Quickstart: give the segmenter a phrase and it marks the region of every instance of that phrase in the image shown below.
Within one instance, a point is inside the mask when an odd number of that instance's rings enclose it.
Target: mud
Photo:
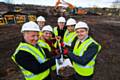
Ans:
[[[98,54],[96,63],[95,74],[93,78],[93,80],[120,80],[120,63],[120,50],[119,52],[120,44],[120,36],[119,38],[120,32],[120,17],[115,17],[97,16],[77,16],[73,17],[77,20],[80,20],[85,21],[89,24],[91,33],[92,36],[102,45],[102,49],[100,53]],[[17,25],[8,25],[4,26],[0,26],[0,80],[23,80],[23,77],[18,67],[12,62],[10,57],[14,52],[14,51],[18,44],[21,40],[21,34],[20,32],[21,26]],[[47,17],[47,23],[53,26],[55,26],[57,22],[57,17]]]

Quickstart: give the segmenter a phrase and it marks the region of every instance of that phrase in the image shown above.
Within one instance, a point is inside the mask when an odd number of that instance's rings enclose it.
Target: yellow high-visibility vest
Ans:
[[[76,36],[76,32],[69,32],[67,29],[64,35],[63,40],[63,41],[66,45],[70,45],[70,47],[72,42]]]
[[[51,53],[51,48],[48,43],[47,43],[43,40],[38,40],[38,44],[42,47],[48,49]],[[53,65],[51,69],[54,70],[56,69],[56,65]]]
[[[43,72],[38,74],[34,74],[31,72],[25,69],[21,66],[18,64],[17,63],[15,60],[15,56],[19,51],[20,50],[25,51],[29,53],[35,57],[38,61],[40,63],[44,63],[47,59],[44,58],[46,57],[42,54],[43,53],[45,54],[43,50],[42,50],[42,53],[40,52],[39,49],[38,49],[35,47],[29,44],[25,43],[23,43],[21,42],[17,48],[15,52],[12,56],[11,58],[12,58],[15,63],[19,66],[22,72],[25,77],[26,80],[43,80],[44,79],[49,75],[50,71],[49,69],[48,69]],[[31,65],[32,65],[32,64],[31,63]]]
[[[73,66],[76,72],[80,75],[85,76],[89,76],[93,74],[94,73],[94,69],[95,61],[97,54],[96,54],[92,60],[87,64],[85,66],[78,64],[74,62],[73,61]],[[73,53],[78,56],[82,56],[87,49],[91,44],[93,41],[97,46],[98,44],[99,48],[97,52],[98,53],[100,51],[101,47],[97,42],[90,37],[90,38],[81,43],[82,44],[78,47],[79,40],[76,41],[75,46],[73,50]]]

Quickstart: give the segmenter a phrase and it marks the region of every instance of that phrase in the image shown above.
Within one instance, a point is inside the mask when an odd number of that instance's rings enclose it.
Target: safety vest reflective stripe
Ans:
[[[80,52],[79,56],[83,56],[82,55],[85,49],[85,47],[92,43],[92,40],[90,38],[89,42],[88,42],[84,45],[82,46],[81,53]]]
[[[96,59],[97,53],[92,60],[86,65],[84,66],[77,63],[73,62],[73,66],[74,66],[76,72],[81,75],[84,76],[88,76],[92,74],[93,74],[94,67],[95,61],[95,57]],[[90,44],[93,42],[99,46],[100,48],[98,51],[98,53],[101,48],[101,46],[95,41],[90,37],[90,38],[86,40],[82,43],[80,44],[82,45],[78,46],[78,43],[81,41],[77,40],[73,51],[74,55],[75,53],[77,56],[81,56],[85,53],[83,52],[86,51]]]
[[[76,36],[76,33],[74,32],[69,33],[68,30],[66,30],[63,40],[65,44],[66,45],[71,46],[71,43]]]
[[[51,49],[49,45],[44,41],[43,40],[39,40],[38,42],[38,46],[39,45],[44,48],[47,48],[50,52],[51,50]]]
[[[39,62],[41,63],[45,62],[45,59],[42,60],[36,52],[30,48],[26,46],[22,46],[19,48],[29,50],[33,52],[33,54],[34,52],[37,57]]]
[[[88,66],[90,65],[83,66],[79,64],[78,64],[80,67],[85,68],[93,68],[94,66],[95,65]],[[93,61],[95,61],[95,59],[90,60]]]
[[[58,35],[57,27],[54,27],[54,32],[55,36],[59,36]]]
[[[15,56],[18,52],[20,50],[26,51],[32,54],[39,62],[40,63],[42,63],[46,61],[45,57],[43,56],[45,55],[41,55],[43,54],[39,51],[40,50],[28,44],[24,43],[20,43],[20,44],[16,50],[12,57],[13,61],[15,61],[16,64],[15,57]],[[25,77],[26,80],[39,80],[37,79],[42,80],[49,75],[49,69],[43,72],[36,75],[29,71],[25,69],[21,66],[18,64],[17,64],[20,68]]]

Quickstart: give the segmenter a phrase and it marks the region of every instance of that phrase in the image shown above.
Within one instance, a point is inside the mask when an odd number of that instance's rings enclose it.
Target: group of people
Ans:
[[[60,58],[61,56],[61,51],[62,50],[62,54],[71,60],[73,67],[75,71],[75,75],[74,73],[73,76],[74,80],[92,80],[92,79],[94,72],[94,67],[97,54],[99,53],[101,49],[101,45],[95,41],[92,37],[88,35],[89,31],[89,27],[86,22],[80,21],[77,22],[75,19],[71,18],[70,18],[66,21],[67,20],[63,17],[59,17],[57,21],[57,24],[59,24],[55,27],[50,26],[52,25],[45,25],[46,20],[45,19],[43,16],[39,16],[36,21],[37,21],[37,23],[32,21],[28,22],[27,22],[22,25],[21,32],[23,35],[23,39],[20,43],[15,51],[11,57],[14,62],[18,65],[22,72],[25,78],[25,80],[56,80],[55,78],[51,77],[51,72],[55,71],[56,69],[56,65],[55,60]],[[60,50],[60,48],[58,47],[62,47],[62,49]],[[64,43],[64,48],[63,46]]]

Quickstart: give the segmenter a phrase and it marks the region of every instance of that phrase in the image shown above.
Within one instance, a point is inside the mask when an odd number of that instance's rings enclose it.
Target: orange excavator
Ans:
[[[68,6],[70,9],[74,9],[76,7],[71,4],[63,0],[61,1],[62,0],[58,0],[56,3],[55,7],[57,8],[59,5],[59,4],[68,5]]]
[[[69,3],[64,0],[57,0],[55,7],[57,9],[61,3],[62,6],[67,5],[67,6],[70,10],[71,11],[75,11],[73,12],[71,13],[73,14],[78,14],[76,15],[86,14],[87,13],[86,10],[82,9],[79,9],[78,7],[78,9],[73,5]]]

